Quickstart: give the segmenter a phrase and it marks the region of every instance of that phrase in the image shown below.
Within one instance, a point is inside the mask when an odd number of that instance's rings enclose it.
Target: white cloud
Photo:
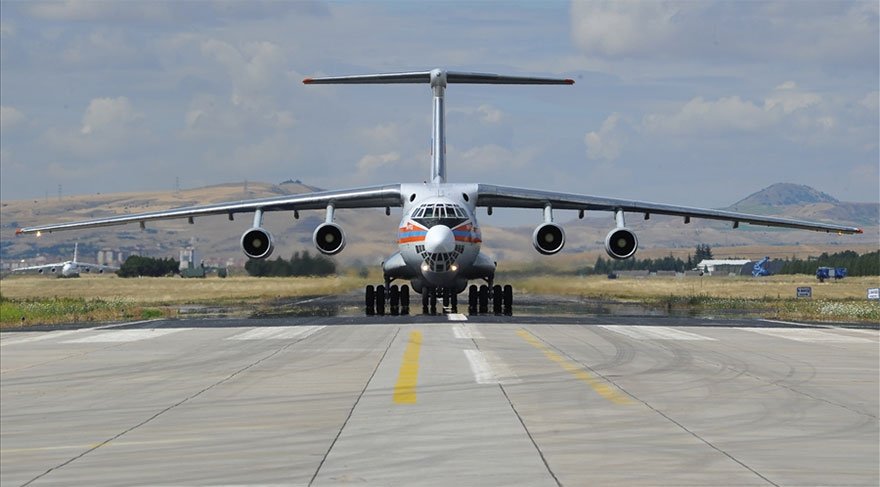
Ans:
[[[83,117],[80,133],[84,135],[89,135],[94,133],[117,134],[126,127],[140,120],[143,116],[135,112],[129,100],[125,97],[115,98],[98,98],[91,101]]]
[[[620,157],[621,145],[620,137],[615,130],[620,119],[619,113],[614,113],[605,119],[598,131],[592,131],[586,134],[584,140],[587,147],[587,155],[589,159],[595,160],[613,161]]]
[[[876,114],[880,111],[880,92],[876,91],[872,91],[865,95],[859,102],[860,105],[866,108]]]
[[[396,123],[390,122],[388,123],[383,123],[367,128],[361,130],[360,134],[363,140],[369,145],[374,147],[378,147],[398,145],[400,139],[401,127]]]
[[[822,100],[820,96],[812,92],[799,91],[795,82],[788,81],[778,86],[760,103],[744,100],[737,96],[722,97],[716,100],[707,100],[702,97],[693,98],[674,113],[666,114],[648,114],[643,119],[643,128],[649,132],[678,135],[718,134],[728,132],[752,132],[765,129],[789,119],[796,125],[806,128],[832,128],[836,125],[832,116],[816,114],[804,115],[813,107],[819,104]]]
[[[492,124],[496,124],[501,122],[503,117],[502,111],[498,109],[487,104],[482,104],[477,110],[481,116],[481,120],[485,123]]]
[[[16,32],[15,26],[13,24],[6,22],[0,22],[0,38],[10,38],[15,36]]]
[[[652,60],[677,60],[689,63],[722,60],[729,62],[815,62],[864,66],[864,60],[871,56],[876,67],[878,27],[878,3],[871,1],[837,2],[784,2],[666,1],[609,1],[594,0],[571,2],[571,34],[575,44],[586,55],[609,59],[632,58]]]
[[[135,65],[143,61],[144,54],[131,47],[122,32],[118,30],[99,30],[88,33],[88,36],[78,38],[71,41],[61,55],[62,62],[73,65],[88,65],[103,68],[110,66]]]
[[[381,167],[392,165],[400,161],[401,158],[399,153],[395,151],[377,155],[366,155],[359,160],[357,164],[358,170],[362,172],[372,171]]]
[[[19,110],[11,106],[0,106],[0,130],[7,130],[17,125],[25,119],[24,114]]]
[[[59,21],[135,20],[139,21],[152,20],[170,20],[173,16],[168,4],[161,2],[124,2],[93,0],[63,0],[65,1],[41,2],[34,2],[28,5],[27,10],[32,16],[43,19]]]

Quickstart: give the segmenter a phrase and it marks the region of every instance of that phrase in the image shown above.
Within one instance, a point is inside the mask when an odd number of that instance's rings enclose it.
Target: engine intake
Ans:
[[[563,247],[565,243],[565,234],[563,228],[553,223],[545,223],[540,225],[534,230],[532,238],[535,249],[540,253],[544,255],[550,255],[558,253]]]
[[[320,252],[326,255],[334,255],[342,251],[345,246],[345,236],[341,227],[333,223],[323,223],[316,228],[313,234],[313,243]]]
[[[241,246],[246,256],[253,259],[264,259],[270,256],[274,249],[273,239],[270,233],[266,229],[256,227],[248,230],[241,236]]]
[[[605,245],[606,251],[610,257],[620,260],[628,258],[635,254],[638,247],[638,241],[634,232],[626,228],[615,228],[608,233],[605,239]]]

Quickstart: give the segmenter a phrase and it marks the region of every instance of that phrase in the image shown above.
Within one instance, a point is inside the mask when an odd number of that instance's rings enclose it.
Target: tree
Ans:
[[[711,248],[708,244],[698,244],[696,247],[695,254],[693,260],[694,264],[698,264],[704,260],[708,260],[713,259]]]

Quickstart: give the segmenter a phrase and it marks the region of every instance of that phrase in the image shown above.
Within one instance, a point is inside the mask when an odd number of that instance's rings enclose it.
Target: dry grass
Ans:
[[[805,275],[779,275],[759,278],[741,276],[733,277],[656,277],[608,279],[604,276],[571,277],[543,276],[523,278],[517,282],[517,291],[538,294],[576,295],[638,300],[672,296],[679,297],[702,296],[721,298],[762,299],[786,299],[795,297],[797,287],[812,286],[813,299],[866,299],[866,290],[870,287],[880,287],[880,277],[851,277],[838,281],[818,282],[814,277]]]
[[[258,278],[252,277],[241,277],[194,279],[184,279],[176,277],[162,278],[140,278],[126,279],[113,276],[84,276],[78,279],[60,279],[28,276],[3,279],[0,283],[0,293],[4,298],[14,300],[51,298],[56,297],[113,300],[121,299],[150,305],[223,302],[297,296],[343,293],[362,285],[362,279],[351,277]]]

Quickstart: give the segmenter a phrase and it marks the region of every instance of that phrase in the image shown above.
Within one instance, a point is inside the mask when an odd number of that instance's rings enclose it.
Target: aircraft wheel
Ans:
[[[468,313],[471,315],[477,314],[478,306],[478,291],[476,285],[470,285],[468,291]]]
[[[402,285],[400,288],[400,315],[409,315],[409,308],[410,302],[409,287],[406,285]]]
[[[512,285],[505,285],[503,288],[503,314],[507,316],[512,316],[513,294]]]
[[[366,315],[371,316],[375,314],[375,290],[373,285],[367,285],[365,289],[365,301]]]
[[[430,289],[424,287],[421,294],[422,300],[422,309],[423,307],[422,313],[425,315],[429,314]]]
[[[502,287],[499,285],[494,285],[492,289],[493,314],[500,315],[502,311],[502,299],[503,301]]]
[[[485,285],[480,285],[478,293],[478,301],[479,303],[478,312],[482,314],[488,312],[489,288]]]
[[[458,313],[458,297],[457,293],[450,291],[450,299],[451,313]]]
[[[393,316],[398,316],[400,313],[400,298],[399,289],[397,285],[391,285],[389,288],[389,294],[390,314]]]
[[[442,305],[444,310],[448,308],[450,305],[450,300],[451,292],[448,288],[443,290],[442,301]]]
[[[430,295],[430,314],[432,315],[436,315],[437,311],[437,289],[435,288],[431,290]]]
[[[376,314],[380,316],[384,316],[385,312],[385,300],[386,302],[385,288],[382,284],[376,287]]]

